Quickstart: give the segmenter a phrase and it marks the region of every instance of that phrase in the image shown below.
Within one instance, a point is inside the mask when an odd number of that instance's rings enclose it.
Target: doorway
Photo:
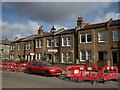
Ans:
[[[117,65],[118,59],[118,52],[112,52],[112,63],[113,65]]]

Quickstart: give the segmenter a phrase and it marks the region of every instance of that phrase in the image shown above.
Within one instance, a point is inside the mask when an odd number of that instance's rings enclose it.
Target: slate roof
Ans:
[[[106,27],[108,22],[102,22],[104,23],[100,23],[88,25],[84,27],[81,29],[78,30],[84,30],[93,29],[97,28]],[[120,19],[116,20],[113,20],[110,25],[111,26],[116,25],[120,25]]]
[[[0,43],[6,45],[11,45],[9,44],[13,41],[5,40],[1,40]]]

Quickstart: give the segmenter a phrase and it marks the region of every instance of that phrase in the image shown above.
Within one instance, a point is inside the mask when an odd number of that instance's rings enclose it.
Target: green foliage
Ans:
[[[26,62],[26,60],[18,60],[15,62],[22,63]]]
[[[46,51],[44,51],[44,53],[42,57],[42,60],[46,60],[47,58]]]

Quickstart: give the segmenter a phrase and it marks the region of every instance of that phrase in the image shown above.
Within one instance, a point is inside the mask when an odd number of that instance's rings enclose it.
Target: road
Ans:
[[[2,73],[2,88],[118,88],[118,82],[114,81],[109,81],[103,84],[104,83],[96,83],[96,82],[93,84],[87,83],[89,82],[85,83],[86,82],[80,83],[76,82],[72,82],[68,80],[62,80],[61,78],[55,77],[47,77],[39,75],[31,74],[29,74],[21,72],[9,72],[5,71],[3,72]]]

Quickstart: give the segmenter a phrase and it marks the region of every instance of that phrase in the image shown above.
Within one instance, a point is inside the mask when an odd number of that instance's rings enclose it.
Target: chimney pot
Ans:
[[[43,35],[43,29],[41,25],[38,30],[38,34]]]
[[[80,16],[78,16],[77,22],[77,26],[78,28],[82,28],[83,26],[83,18]]]

